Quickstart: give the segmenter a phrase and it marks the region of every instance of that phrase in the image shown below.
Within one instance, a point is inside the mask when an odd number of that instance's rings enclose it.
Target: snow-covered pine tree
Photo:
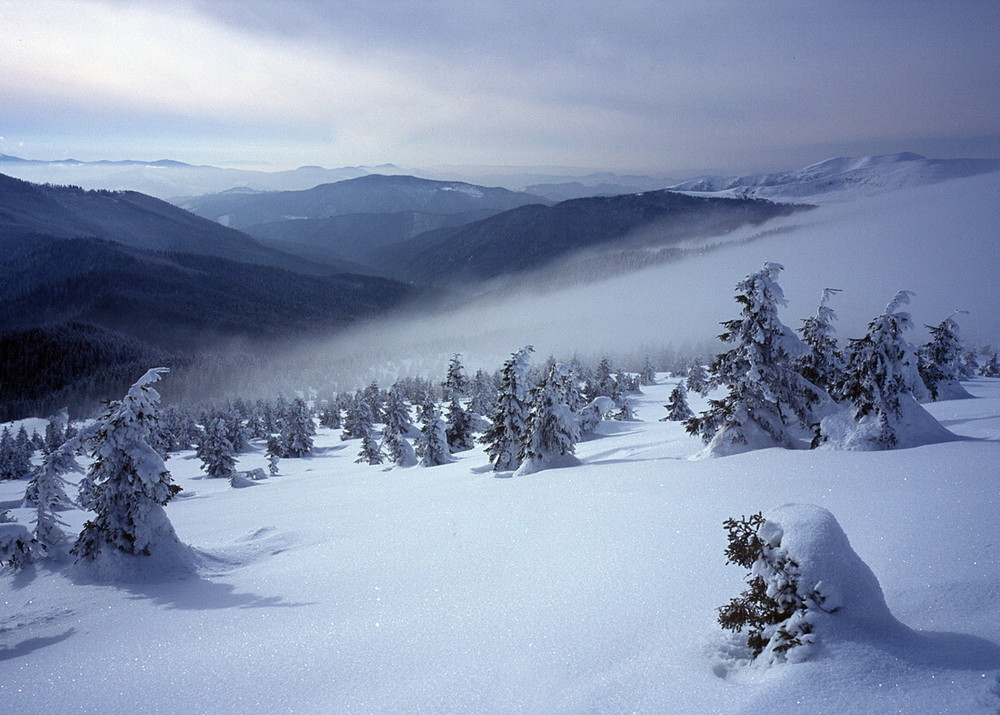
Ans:
[[[528,345],[514,353],[504,364],[502,368],[497,400],[489,416],[492,425],[480,438],[480,443],[486,446],[486,451],[494,471],[515,470],[520,464],[520,453],[528,420],[528,385],[526,379],[530,356],[534,348]]]
[[[969,313],[965,311],[955,311],[937,326],[925,326],[930,330],[931,340],[919,348],[918,355],[920,361],[918,369],[921,377],[930,394],[931,399],[937,401],[972,397],[959,382],[962,377],[962,367],[964,360],[964,352],[959,328],[954,316]]]
[[[71,551],[80,562],[112,558],[116,552],[133,555],[150,555],[162,548],[179,547],[180,543],[163,508],[181,488],[174,485],[162,459],[147,442],[157,418],[159,395],[151,386],[167,368],[153,368],[135,383],[121,401],[113,402],[99,422],[94,437],[93,462],[87,475],[91,488],[81,506],[96,513],[94,518],[86,523]]]
[[[65,409],[47,419],[44,438],[46,450],[50,451],[62,445],[67,439],[66,429],[69,423],[68,413]]]
[[[383,422],[383,411],[385,398],[376,381],[372,381],[360,394],[361,399],[367,404],[370,413],[372,417],[372,422]]]
[[[219,415],[212,418],[204,426],[196,451],[196,456],[201,460],[203,469],[208,476],[214,478],[230,478],[234,472],[236,463],[235,451],[229,438],[229,429],[223,417]]]
[[[445,379],[442,384],[443,396],[444,401],[451,401],[453,397],[463,398],[469,394],[470,386],[469,382],[460,359],[462,355],[455,353],[450,360]]]
[[[709,400],[709,410],[684,422],[687,432],[700,436],[707,445],[706,455],[722,456],[755,449],[777,446],[793,448],[797,439],[809,436],[812,417],[812,406],[829,398],[824,391],[805,379],[796,369],[795,360],[805,354],[809,348],[777,317],[777,308],[787,303],[776,280],[783,266],[767,261],[762,270],[749,275],[736,286],[736,301],[742,306],[741,317],[722,323],[726,330],[720,337],[723,342],[735,344],[733,348],[717,356],[709,368],[709,387],[725,386],[729,390],[723,398]]]
[[[803,342],[809,347],[809,352],[798,360],[799,370],[805,378],[815,385],[829,391],[839,383],[844,366],[844,360],[835,337],[835,329],[832,324],[837,315],[829,305],[830,299],[842,290],[825,288],[815,315],[803,320],[803,324],[799,329]]]
[[[646,356],[641,370],[639,376],[641,385],[647,386],[656,384],[656,370],[649,356]]]
[[[290,407],[281,436],[284,452],[283,456],[291,458],[301,458],[311,453],[313,448],[313,437],[316,433],[316,428],[309,408],[303,398],[297,396]]]
[[[385,459],[385,455],[382,451],[378,443],[371,432],[362,437],[360,450],[358,456],[355,462],[360,464],[363,463],[371,465],[379,465],[384,463]]]
[[[662,417],[660,421],[684,421],[692,418],[694,414],[687,401],[687,392],[683,381],[679,381],[670,394],[668,398],[668,403],[664,406],[668,411],[667,417]]]
[[[571,379],[571,373],[566,366],[556,363],[550,369],[543,382],[531,391],[530,408],[520,454],[521,466],[517,474],[529,474],[545,468],[573,454],[580,437],[577,417],[564,400],[567,393],[566,382]]]
[[[362,393],[356,393],[346,407],[341,440],[359,439],[372,431],[375,421],[375,417],[368,401],[364,398]]]
[[[451,461],[444,423],[436,407],[432,407],[423,423],[415,444],[415,451],[419,461],[419,465],[423,467],[431,467],[445,464]]]
[[[278,474],[278,468],[280,460],[284,455],[285,451],[280,436],[276,435],[272,435],[268,437],[265,455],[268,461],[269,472],[272,476]]]
[[[705,394],[708,388],[708,373],[703,365],[699,362],[696,362],[689,367],[686,382],[686,387],[688,391],[699,394]]]
[[[320,406],[318,421],[321,426],[331,429],[341,429],[341,417],[339,403],[335,399],[323,401]]]
[[[622,396],[620,407],[610,416],[617,421],[637,421],[634,410],[634,406],[630,398],[626,396]]]
[[[979,372],[980,376],[992,378],[1000,378],[1000,354],[993,352],[990,358],[984,362]]]
[[[10,434],[9,430],[5,427],[0,434],[0,480],[8,480],[21,479],[30,476],[32,469],[30,458],[34,449],[28,449],[18,444],[18,440]]]
[[[869,323],[867,334],[862,338],[850,340],[846,351],[847,363],[843,379],[837,389],[838,394],[850,404],[850,415],[836,414],[823,419],[821,426],[821,437],[828,446],[854,450],[877,450],[909,445],[914,439],[918,443],[947,440],[954,437],[917,403],[929,395],[918,370],[918,359],[914,348],[904,339],[904,332],[912,327],[910,314],[899,309],[909,302],[912,292],[904,290],[897,293],[881,314]]]
[[[402,386],[398,381],[393,383],[387,396],[384,412],[386,430],[404,437],[416,432],[412,421],[410,409]]]
[[[35,450],[35,443],[29,435],[23,423],[19,429],[15,438],[15,444],[17,448],[22,453],[30,467],[30,461]]]
[[[252,435],[246,423],[246,420],[242,416],[237,403],[231,403],[221,414],[227,437],[231,445],[234,454],[238,454],[247,450],[249,446],[249,441]]]
[[[452,390],[450,402],[446,418],[446,437],[451,453],[472,449],[475,445],[474,432],[474,425],[472,417],[461,405],[457,391]]]
[[[21,570],[33,561],[37,551],[30,533],[27,528],[12,518],[9,511],[0,511],[0,565],[9,566],[15,570]]]
[[[617,404],[620,399],[622,392],[622,387],[619,382],[615,378],[610,360],[607,356],[603,356],[600,360],[594,372],[593,379],[588,382],[587,391],[587,395],[591,399],[601,396],[611,397]]]
[[[382,445],[382,449],[389,461],[393,464],[397,466],[407,467],[415,465],[417,461],[414,449],[404,437],[399,433],[387,430],[383,434]]]
[[[472,382],[471,389],[471,399],[468,407],[468,411],[474,414],[482,416],[489,414],[495,403],[497,395],[497,389],[492,377],[481,368],[477,372]]]
[[[69,473],[84,473],[76,459],[75,452],[79,445],[74,440],[70,440],[45,453],[40,464],[36,468],[26,491],[25,506],[33,506],[36,510],[33,519],[34,526],[33,536],[43,554],[50,554],[52,549],[66,542],[68,537],[61,527],[69,526],[58,516],[57,511],[73,508],[75,505],[67,493],[65,488],[71,484],[62,476]]]

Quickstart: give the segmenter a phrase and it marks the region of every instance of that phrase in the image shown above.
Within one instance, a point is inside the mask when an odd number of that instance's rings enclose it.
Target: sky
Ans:
[[[994,0],[743,1],[665,0],[601,2],[575,0],[511,3],[446,0],[359,2],[243,0],[0,0],[0,153],[35,159],[169,159],[217,165],[267,167],[374,165],[389,162],[405,167],[479,166],[572,167],[685,178],[702,173],[746,173],[799,167],[835,156],[915,151],[935,158],[1000,156],[1000,4]]]

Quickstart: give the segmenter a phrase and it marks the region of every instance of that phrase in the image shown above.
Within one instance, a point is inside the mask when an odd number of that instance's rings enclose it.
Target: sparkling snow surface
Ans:
[[[197,576],[172,581],[98,585],[73,584],[62,567],[41,566],[0,577],[0,711],[8,713],[131,712],[761,712],[998,712],[1000,700],[1000,379],[965,383],[976,399],[930,404],[928,410],[964,440],[889,452],[763,450],[721,459],[689,460],[701,446],[676,423],[660,422],[673,381],[662,380],[636,399],[638,422],[604,424],[598,437],[577,445],[581,464],[498,480],[480,449],[460,454],[452,465],[389,470],[353,463],[360,444],[320,428],[312,458],[281,460],[280,475],[244,489],[200,476],[199,463],[189,451],[166,462],[184,492],[165,509],[181,539],[200,552]],[[871,617],[836,620],[805,663],[749,666],[737,659],[736,640],[715,625],[716,609],[744,588],[742,568],[724,565],[722,520],[790,504],[817,504],[833,514],[854,550],[877,579],[892,617],[875,608]],[[831,566],[836,581],[842,541],[807,532],[809,508],[779,508],[784,527],[817,555],[811,573]],[[25,482],[0,482],[0,504],[27,525],[30,512],[18,508]],[[241,469],[266,466],[261,443],[239,465]],[[863,594],[840,593],[845,605],[878,593],[862,578]],[[67,511],[64,516],[77,530],[86,514]]]

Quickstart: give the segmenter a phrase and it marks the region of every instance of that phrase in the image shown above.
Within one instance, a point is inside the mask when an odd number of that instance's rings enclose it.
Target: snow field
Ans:
[[[224,479],[200,479],[200,464],[190,451],[173,456],[166,464],[185,491],[165,508],[180,538],[201,553],[197,577],[107,585],[72,584],[62,567],[43,565],[0,577],[0,709],[7,712],[622,712],[743,712],[808,708],[808,712],[995,712],[1000,705],[1000,520],[1000,381],[982,379],[965,384],[978,399],[929,404],[927,409],[951,431],[972,439],[888,452],[763,450],[721,459],[690,460],[702,445],[677,423],[658,422],[675,381],[663,378],[635,400],[639,422],[603,423],[600,437],[578,444],[579,466],[496,479],[481,448],[458,454],[453,464],[392,470],[353,463],[361,443],[320,428],[314,457],[281,460],[279,475],[249,488],[232,489]],[[744,588],[742,568],[724,565],[722,520],[787,504],[815,504],[829,510],[881,586],[888,609],[901,624],[876,620],[871,628],[836,627],[821,639],[809,662],[765,667],[736,659],[738,640],[715,625],[716,609]],[[26,524],[29,512],[17,508],[25,482],[2,482],[0,504]],[[266,467],[262,444],[240,457],[239,468]],[[75,531],[87,516],[82,512],[63,513]],[[704,407],[700,397],[690,395],[693,410]]]

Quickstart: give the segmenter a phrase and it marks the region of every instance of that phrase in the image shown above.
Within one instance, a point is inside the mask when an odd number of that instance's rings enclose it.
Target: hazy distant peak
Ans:
[[[799,169],[780,172],[731,177],[703,177],[683,182],[669,188],[680,191],[737,194],[776,199],[789,198],[798,199],[820,195],[847,192],[854,193],[863,192],[870,193],[925,184],[1000,170],[1000,159],[929,159],[913,152],[903,152],[894,154],[856,157],[836,157]]]

